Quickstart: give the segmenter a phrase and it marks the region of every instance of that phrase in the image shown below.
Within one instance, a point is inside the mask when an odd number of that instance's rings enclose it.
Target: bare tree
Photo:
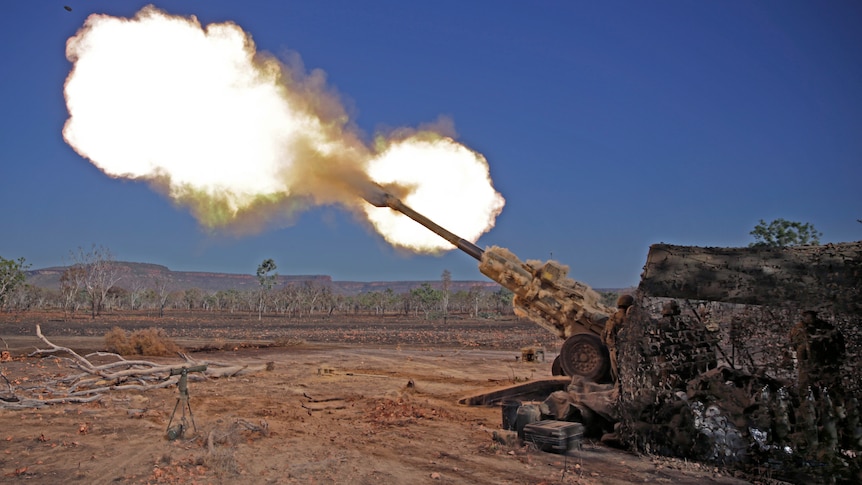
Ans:
[[[241,300],[239,292],[235,289],[231,289],[227,290],[219,290],[216,295],[217,296],[220,309],[225,309],[232,313],[238,310],[240,300]]]
[[[205,294],[202,290],[196,287],[192,287],[185,290],[183,294],[183,302],[185,303],[188,310],[192,310],[196,308],[200,308],[203,306],[203,302]]]
[[[165,308],[171,289],[171,279],[169,275],[165,274],[166,275],[161,275],[154,278],[152,283],[154,292],[158,299],[159,317],[163,317]]]
[[[83,276],[83,287],[91,302],[91,317],[95,318],[99,313],[108,293],[122,277],[123,268],[116,263],[110,250],[102,246],[93,245],[89,252],[80,247],[76,252],[70,253],[74,262],[73,266],[79,268],[82,273],[75,273]]]
[[[310,280],[304,281],[297,287],[300,309],[300,315],[301,317],[303,307],[305,309],[308,316],[312,315],[321,303],[325,299],[328,292],[328,287],[318,284],[315,281]]]
[[[64,315],[68,317],[70,313],[73,314],[79,309],[79,294],[83,286],[84,276],[83,268],[75,266],[70,266],[62,274],[60,280],[60,287],[62,298],[62,303],[64,311]]]
[[[296,316],[300,310],[299,286],[294,283],[288,283],[279,290],[279,299],[282,303],[282,313],[291,316]]]
[[[144,281],[136,278],[131,281],[131,283],[128,292],[129,306],[130,310],[136,310],[140,307],[143,294],[146,289],[146,285]]]
[[[448,269],[444,270],[441,276],[441,308],[443,315],[444,323],[447,321],[451,288],[452,282],[451,273]]]
[[[258,308],[259,320],[261,320],[265,300],[265,296],[269,293],[278,277],[278,273],[273,273],[278,267],[272,259],[265,259],[258,267],[256,273],[260,286],[259,291]]]
[[[483,299],[484,292],[482,290],[478,285],[474,285],[466,292],[464,297],[465,301],[464,308],[465,313],[466,313],[473,317],[479,317],[480,305]]]

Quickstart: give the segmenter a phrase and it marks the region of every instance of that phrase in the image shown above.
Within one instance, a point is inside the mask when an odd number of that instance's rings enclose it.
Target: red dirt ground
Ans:
[[[565,455],[542,452],[511,439],[501,430],[501,407],[458,405],[458,398],[508,384],[550,376],[551,361],[560,348],[556,338],[530,323],[515,320],[427,322],[394,318],[346,319],[296,322],[252,317],[225,318],[216,314],[171,316],[163,319],[113,315],[63,322],[60,315],[4,315],[0,315],[0,335],[15,359],[0,364],[9,386],[20,389],[81,372],[60,355],[27,357],[36,348],[48,347],[34,336],[36,323],[51,342],[83,353],[104,349],[103,335],[114,325],[129,329],[159,326],[178,341],[197,362],[217,362],[255,365],[272,362],[272,370],[233,377],[203,379],[196,375],[189,382],[189,402],[195,426],[180,439],[168,441],[165,430],[180,395],[176,386],[145,391],[108,391],[97,403],[49,405],[38,409],[0,410],[0,476],[3,483],[176,483],[223,484],[352,483],[593,484],[664,483],[703,484],[771,483],[766,479],[734,478],[714,466],[627,452],[589,441]],[[523,362],[517,359],[524,344],[545,348],[545,361]],[[174,357],[144,358],[155,362],[179,366],[184,362]]]

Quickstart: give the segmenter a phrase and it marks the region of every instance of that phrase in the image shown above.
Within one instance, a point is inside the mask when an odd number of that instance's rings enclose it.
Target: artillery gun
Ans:
[[[522,261],[507,249],[495,246],[482,249],[470,242],[455,235],[409,207],[379,186],[374,185],[363,191],[363,198],[375,207],[388,207],[405,215],[442,237],[478,261],[480,273],[513,292],[513,306],[516,314],[527,318],[565,340],[553,365],[553,373],[557,375],[578,376],[595,381],[601,380],[608,374],[610,367],[609,353],[599,337],[609,316],[614,311],[601,303],[600,295],[590,287],[567,276],[568,267],[555,261]]]

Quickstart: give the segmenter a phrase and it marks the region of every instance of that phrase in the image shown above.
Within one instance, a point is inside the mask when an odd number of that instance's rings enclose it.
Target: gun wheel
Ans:
[[[580,376],[587,380],[597,382],[606,376],[610,367],[610,363],[608,351],[597,336],[591,334],[583,333],[568,338],[562,345],[559,358],[562,371],[567,376]]]
[[[558,354],[553,361],[551,370],[553,376],[561,376],[565,375],[562,369],[562,367],[560,361],[560,357]]]

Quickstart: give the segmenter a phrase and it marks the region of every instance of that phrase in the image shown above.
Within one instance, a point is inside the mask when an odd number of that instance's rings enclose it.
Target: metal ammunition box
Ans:
[[[584,426],[580,423],[552,420],[544,420],[529,424],[523,428],[524,441],[533,443],[542,451],[558,453],[564,453],[571,449],[578,448],[583,438]]]

